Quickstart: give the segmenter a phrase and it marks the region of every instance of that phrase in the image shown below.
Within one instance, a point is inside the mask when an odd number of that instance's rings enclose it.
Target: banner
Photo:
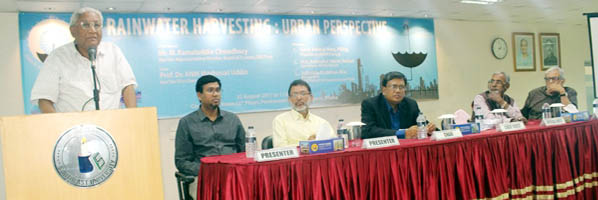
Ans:
[[[221,79],[223,91],[221,105],[222,109],[238,113],[289,109],[287,92],[289,84],[296,79],[303,79],[310,84],[314,98],[312,107],[333,106],[360,103],[363,99],[379,94],[381,75],[390,71],[399,71],[405,74],[408,80],[408,96],[418,99],[438,99],[437,66],[433,19],[360,17],[312,16],[234,14],[126,14],[104,13],[102,42],[111,42],[120,47],[131,66],[138,82],[137,93],[138,107],[157,106],[159,118],[182,116],[199,108],[199,103],[195,91],[195,81],[202,76],[210,73]],[[20,13],[19,20],[24,100],[26,114],[39,112],[37,105],[32,105],[30,99],[31,88],[46,57],[54,49],[73,40],[69,30],[70,13],[63,14],[41,13]]]

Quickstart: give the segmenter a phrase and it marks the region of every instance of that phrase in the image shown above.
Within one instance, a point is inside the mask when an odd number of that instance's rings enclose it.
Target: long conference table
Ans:
[[[598,199],[598,120],[546,127],[539,126],[537,121],[528,123],[526,130],[503,132],[491,130],[454,139],[441,141],[400,139],[400,145],[377,149],[367,149],[351,148],[341,152],[313,155],[302,155],[297,158],[259,163],[245,157],[244,153],[203,158],[198,180],[198,199],[345,199]]]

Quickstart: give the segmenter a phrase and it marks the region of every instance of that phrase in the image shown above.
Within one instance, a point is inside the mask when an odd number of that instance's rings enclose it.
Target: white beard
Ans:
[[[305,102],[302,106],[298,106],[292,105],[293,110],[297,111],[298,112],[306,112],[308,110],[309,106],[311,103],[311,101],[307,101],[309,102]]]
[[[302,105],[304,106],[298,106],[300,107],[294,106],[293,105],[293,110],[294,110],[298,112],[303,112],[307,110],[308,108],[308,106],[306,105]]]

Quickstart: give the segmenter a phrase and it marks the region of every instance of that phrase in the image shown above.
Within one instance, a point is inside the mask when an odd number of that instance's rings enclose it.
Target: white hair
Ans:
[[[565,74],[564,70],[563,69],[556,66],[552,67],[549,68],[549,69],[545,71],[545,75],[552,71],[557,70],[558,70],[559,74],[559,79],[561,80],[565,80],[564,76]]]
[[[74,12],[71,17],[70,22],[70,26],[74,26],[78,24],[75,24],[79,19],[82,14],[89,12],[96,14],[100,17],[100,22],[103,23],[103,18],[102,13],[98,10],[94,8],[88,7],[83,7]]]
[[[510,76],[508,75],[504,72],[495,72],[491,75],[503,75],[505,77],[506,83],[506,84],[510,84]]]

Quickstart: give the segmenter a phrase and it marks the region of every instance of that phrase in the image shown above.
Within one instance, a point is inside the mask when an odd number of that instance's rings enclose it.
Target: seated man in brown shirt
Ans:
[[[565,105],[565,107],[572,107],[576,109],[577,103],[577,92],[572,88],[563,86],[565,81],[564,70],[558,67],[553,67],[548,69],[545,73],[544,80],[546,85],[532,90],[530,91],[526,100],[525,105],[521,111],[524,117],[528,119],[542,119],[542,106],[546,103],[550,104],[557,103],[561,103]]]

